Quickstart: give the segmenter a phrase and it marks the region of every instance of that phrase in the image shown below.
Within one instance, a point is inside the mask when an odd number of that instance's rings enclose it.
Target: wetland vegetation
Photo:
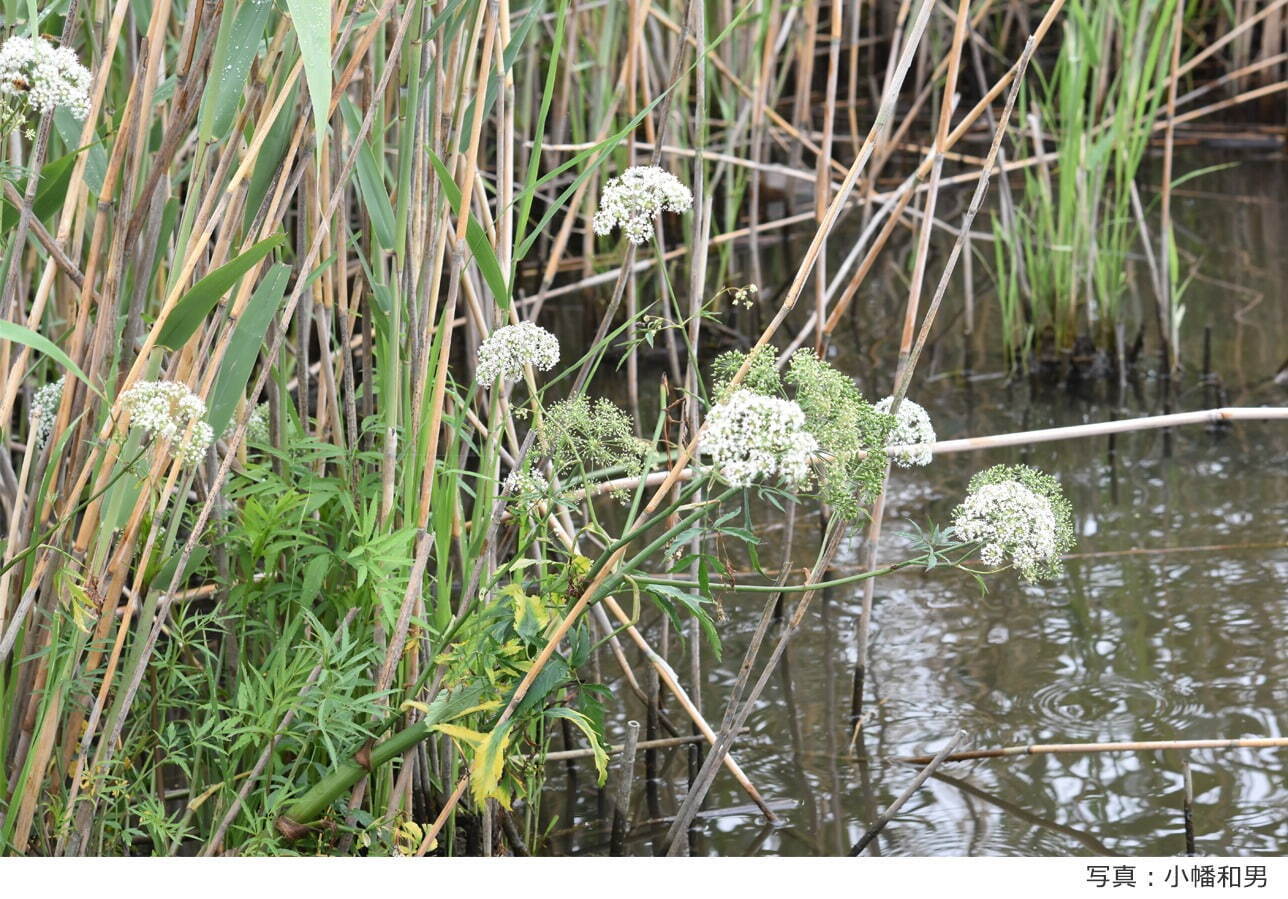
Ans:
[[[58,0],[5,3],[0,48],[0,429],[0,852],[11,855],[233,855],[1278,854],[1287,843],[1288,361],[1286,321],[1288,0],[746,0]]]

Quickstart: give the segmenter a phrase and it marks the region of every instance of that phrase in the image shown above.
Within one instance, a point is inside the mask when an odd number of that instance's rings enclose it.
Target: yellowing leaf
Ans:
[[[395,853],[406,856],[414,855],[423,839],[425,831],[419,823],[412,821],[405,821],[398,825],[394,834]]]
[[[517,640],[511,639],[502,644],[498,648],[498,654],[503,657],[508,658],[522,655],[526,655],[526,648]]]
[[[511,583],[498,591],[498,596],[503,597],[507,597],[514,601],[521,599],[526,595],[524,590],[519,584]]]
[[[608,758],[607,753],[590,719],[583,714],[573,709],[562,707],[556,707],[545,711],[548,717],[568,720],[582,731],[590,744],[592,750],[600,786],[604,784],[606,780]]]
[[[70,599],[70,609],[75,626],[85,634],[89,634],[97,622],[96,609],[93,601],[86,590],[79,584],[69,578],[66,582],[66,586]]]
[[[461,726],[448,724],[437,724],[432,729],[446,734],[453,738],[464,742],[476,748],[486,739],[485,735]]]
[[[73,621],[76,627],[83,633],[88,635],[93,630],[92,626],[95,622],[93,618],[87,613],[83,606],[78,603],[72,605]]]
[[[507,723],[492,731],[476,752],[471,768],[471,787],[476,804],[482,805],[488,798],[495,798],[506,808],[510,808],[510,798],[507,791],[503,789],[500,782],[504,771],[505,755],[509,740],[509,724]]]
[[[195,811],[210,798],[210,797],[225,785],[222,781],[209,787],[195,798],[189,801],[186,807],[190,810]]]
[[[407,658],[413,658],[418,654],[420,645],[420,629],[413,627],[410,632],[405,644],[403,654]]]
[[[448,720],[453,720],[474,712],[495,710],[501,706],[500,699],[493,699],[473,706],[451,715]]]
[[[514,622],[516,631],[526,639],[533,639],[545,627],[549,620],[549,616],[539,597],[528,595],[520,595],[514,601]]]

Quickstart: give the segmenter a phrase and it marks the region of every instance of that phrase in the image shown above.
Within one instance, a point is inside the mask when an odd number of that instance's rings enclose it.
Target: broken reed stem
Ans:
[[[1211,424],[1235,421],[1288,421],[1288,407],[1225,407],[1216,409],[1144,417],[1107,422],[1042,429],[991,436],[939,441],[929,445],[930,451],[937,455],[1014,446],[1026,446],[1038,443],[1085,438],[1198,424]]]
[[[1208,749],[1271,748],[1288,748],[1288,737],[1269,738],[1200,739],[1188,740],[1133,741],[1094,743],[1038,744],[1020,745],[991,749],[972,750],[949,755],[942,761],[953,762],[999,758],[1007,758],[1030,755],[1181,750],[1187,751]],[[927,756],[899,757],[897,761],[912,764],[925,764],[932,759]]]
[[[907,801],[935,772],[938,767],[950,758],[951,753],[965,736],[965,730],[958,730],[954,736],[939,752],[924,763],[926,767],[918,774],[908,786],[881,814],[874,824],[849,851],[849,856],[858,856],[873,841]]]
[[[610,848],[609,855],[615,857],[621,855],[625,838],[629,825],[630,802],[640,727],[639,721],[631,720],[626,723],[626,737],[621,752],[611,829]],[[655,747],[659,741],[650,741]]]
[[[1186,855],[1192,857],[1196,854],[1193,814],[1194,792],[1192,770],[1188,753],[1181,753],[1181,765],[1183,780],[1183,818]]]

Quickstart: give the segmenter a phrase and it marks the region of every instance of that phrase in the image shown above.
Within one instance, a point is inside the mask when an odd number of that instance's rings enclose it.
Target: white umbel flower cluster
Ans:
[[[268,443],[270,438],[270,430],[268,417],[269,411],[269,404],[265,402],[257,405],[248,418],[246,439],[258,443]]]
[[[503,484],[505,493],[516,498],[530,499],[547,495],[550,488],[547,478],[540,471],[526,471],[514,470],[508,475]]]
[[[888,436],[887,443],[891,448],[889,454],[891,459],[901,467],[924,466],[932,462],[932,454],[928,446],[936,441],[936,435],[929,416],[923,407],[905,397],[901,402],[896,415],[897,423]],[[882,399],[873,407],[877,411],[888,415],[893,401],[893,396]]]
[[[36,450],[40,450],[49,438],[62,397],[65,384],[65,376],[60,378],[41,387],[34,393],[29,414],[29,439]]]
[[[490,385],[500,378],[506,381],[516,381],[522,377],[524,365],[531,365],[539,371],[549,370],[559,362],[560,350],[557,339],[548,331],[530,322],[522,323],[499,328],[483,341],[478,350],[477,378],[481,381]]]
[[[805,416],[800,406],[792,401],[767,396],[745,389],[740,389],[710,410],[701,450],[711,457],[722,478],[733,487],[747,487],[759,478],[769,479],[776,476],[791,486],[803,486],[809,479],[811,457],[819,450],[818,441],[805,428]]]
[[[207,409],[205,403],[184,384],[172,381],[151,381],[137,384],[122,395],[121,400],[124,409],[130,414],[132,425],[142,428],[155,438],[169,442],[174,454],[187,464],[195,464],[201,460],[213,440],[213,429],[205,420]]]
[[[633,244],[640,245],[648,242],[653,236],[653,221],[662,210],[683,214],[693,206],[692,192],[673,175],[658,166],[637,166],[629,168],[619,176],[610,180],[605,187],[601,196],[599,209],[592,220],[595,234],[606,236],[618,227]]]
[[[1039,572],[1057,562],[1059,558],[1057,517],[1049,499],[1013,480],[981,485],[971,491],[955,513],[953,525],[958,536],[965,541],[979,542],[982,562],[993,567],[999,567],[1009,563],[1031,580],[1036,580]]]
[[[65,47],[56,47],[42,37],[12,36],[0,48],[0,95],[17,98],[39,112],[49,113],[60,107],[65,108],[78,120],[85,118],[89,110],[89,91],[92,81],[91,72],[81,65],[74,52]]]
[[[270,440],[270,432],[268,420],[269,404],[265,402],[257,405],[251,412],[248,418],[245,438],[247,442],[266,443]],[[225,428],[220,439],[226,441],[230,440],[236,432],[237,422],[235,416]]]

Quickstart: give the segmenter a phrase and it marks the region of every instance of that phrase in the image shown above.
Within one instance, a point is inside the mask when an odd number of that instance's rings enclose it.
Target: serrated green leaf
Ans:
[[[721,642],[712,620],[703,608],[701,604],[709,604],[711,600],[685,591],[673,586],[655,583],[646,583],[645,588],[677,624],[671,600],[677,601],[694,615],[718,659],[721,653]]]

